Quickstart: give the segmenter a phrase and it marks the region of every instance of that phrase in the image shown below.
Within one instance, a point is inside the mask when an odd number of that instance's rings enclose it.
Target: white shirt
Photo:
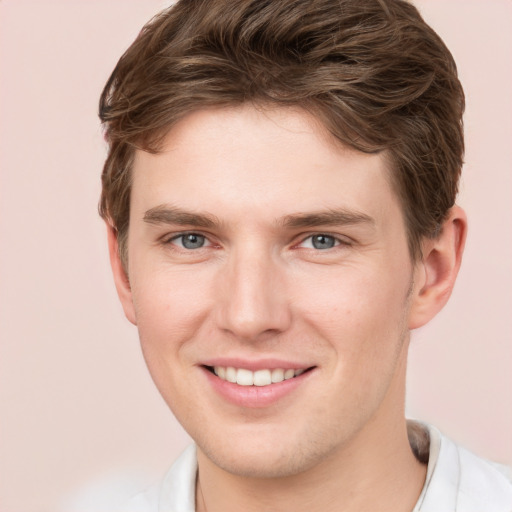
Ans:
[[[435,427],[419,424],[415,424],[424,430],[426,443],[430,442],[428,463],[426,480],[418,501],[412,512],[512,512],[512,476],[506,468],[480,458],[446,438]],[[121,508],[121,512],[195,512],[195,486],[197,470],[196,448],[193,444],[187,448],[173,465],[160,484],[143,493],[137,495]]]

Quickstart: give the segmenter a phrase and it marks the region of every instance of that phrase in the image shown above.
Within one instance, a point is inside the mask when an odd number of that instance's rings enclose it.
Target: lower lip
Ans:
[[[310,370],[296,377],[265,386],[243,386],[223,380],[204,367],[201,367],[211,385],[216,392],[229,402],[240,407],[261,408],[270,406],[277,402],[281,399],[290,394],[309,378],[313,370]]]

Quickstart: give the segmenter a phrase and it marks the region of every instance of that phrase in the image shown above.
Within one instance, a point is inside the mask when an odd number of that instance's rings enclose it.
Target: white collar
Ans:
[[[412,512],[512,512],[512,482],[510,476],[506,476],[506,468],[477,457],[467,450],[458,446],[449,439],[445,437],[434,427],[420,423],[413,422],[424,434],[422,443],[429,443],[429,457],[426,480],[418,501]],[[196,446],[192,445],[186,449],[169,470],[159,488],[137,496],[132,502],[134,506],[123,509],[135,512],[195,512],[195,490],[197,470]]]

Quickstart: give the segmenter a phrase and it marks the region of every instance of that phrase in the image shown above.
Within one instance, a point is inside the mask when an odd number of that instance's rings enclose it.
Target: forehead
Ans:
[[[293,211],[316,210],[341,207],[379,216],[386,212],[381,211],[397,205],[397,198],[391,186],[386,154],[365,154],[342,145],[334,140],[312,116],[297,108],[258,109],[248,105],[240,107],[203,110],[188,115],[170,130],[159,153],[153,154],[137,150],[133,170],[132,213],[170,202],[191,209],[238,214],[242,211],[259,212],[265,214],[285,215]]]

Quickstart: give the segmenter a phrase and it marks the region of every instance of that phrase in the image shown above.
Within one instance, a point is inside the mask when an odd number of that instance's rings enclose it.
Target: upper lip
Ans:
[[[216,367],[214,366],[241,368],[253,371],[265,369],[307,369],[316,365],[275,358],[250,359],[234,357],[220,357],[205,360],[200,363],[203,366]]]

